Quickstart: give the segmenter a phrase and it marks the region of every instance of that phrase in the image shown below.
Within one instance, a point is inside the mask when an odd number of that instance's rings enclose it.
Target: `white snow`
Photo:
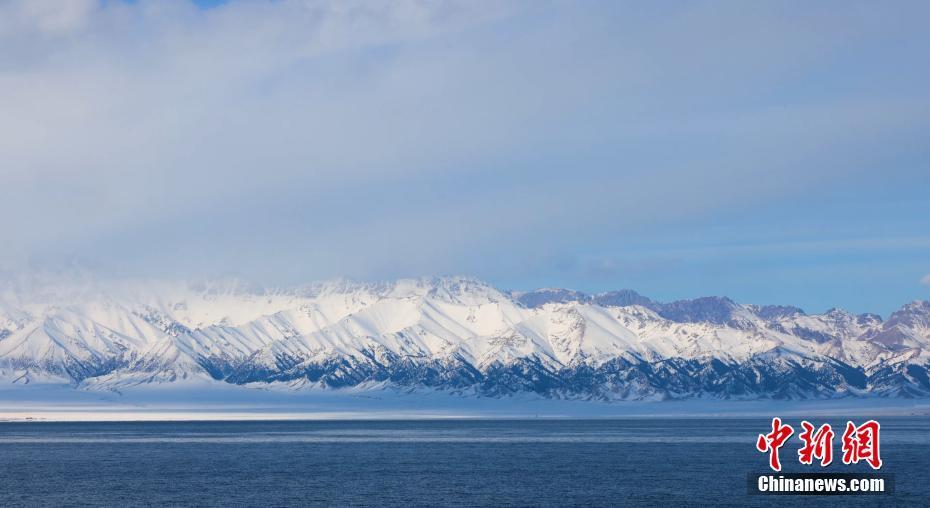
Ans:
[[[163,281],[76,284],[71,283],[31,285],[27,290],[10,286],[0,291],[0,377],[3,383],[23,383],[28,380],[69,379],[66,369],[70,362],[121,360],[130,366],[83,380],[82,387],[116,389],[132,385],[212,381],[196,358],[251,359],[273,369],[276,356],[284,353],[304,361],[341,356],[359,357],[364,349],[381,348],[402,356],[449,359],[457,355],[473,360],[479,369],[524,358],[537,358],[549,365],[569,366],[581,363],[596,365],[617,357],[654,359],[711,357],[740,361],[768,352],[808,358],[834,357],[855,366],[868,367],[909,353],[907,358],[929,357],[930,329],[925,323],[903,328],[906,352],[869,339],[882,328],[879,322],[862,322],[840,310],[821,315],[796,315],[767,322],[754,314],[749,306],[738,306],[735,312],[739,327],[706,323],[673,323],[642,306],[606,307],[583,303],[551,303],[536,309],[524,308],[511,297],[482,282],[470,278],[450,277],[363,284],[340,279],[291,289],[258,289],[237,281],[190,283]],[[836,338],[824,341],[812,340],[797,329]]]

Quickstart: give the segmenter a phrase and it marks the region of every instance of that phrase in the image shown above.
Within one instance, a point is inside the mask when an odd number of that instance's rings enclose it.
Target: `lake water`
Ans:
[[[895,474],[895,494],[883,496],[779,497],[748,496],[747,473],[766,471],[766,457],[753,449],[756,435],[769,429],[770,421],[762,419],[489,420],[387,421],[76,423],[0,423],[0,506],[165,505],[231,506],[352,505],[392,506],[449,505],[463,506],[650,505],[825,506],[837,504],[860,506],[930,506],[930,418],[918,418],[881,418],[882,472]],[[826,469],[796,464],[797,435],[781,451],[786,471],[870,471],[864,464],[849,468],[835,463]],[[844,421],[832,420],[841,434]],[[787,419],[798,430],[799,422]]]

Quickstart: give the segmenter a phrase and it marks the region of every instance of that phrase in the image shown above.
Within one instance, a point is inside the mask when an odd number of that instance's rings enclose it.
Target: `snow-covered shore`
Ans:
[[[930,399],[873,398],[847,398],[824,400],[750,400],[740,401],[698,398],[676,401],[632,401],[612,402],[569,400],[554,400],[527,394],[506,397],[492,398],[425,390],[405,391],[387,387],[334,390],[310,389],[299,390],[271,385],[243,387],[217,383],[210,386],[170,385],[136,387],[120,392],[77,390],[66,385],[7,386],[0,388],[0,421],[137,421],[375,419],[512,418],[751,417],[792,416],[901,416],[930,415]]]

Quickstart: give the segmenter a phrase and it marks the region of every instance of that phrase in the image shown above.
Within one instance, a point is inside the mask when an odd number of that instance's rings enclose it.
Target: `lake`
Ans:
[[[747,495],[747,473],[767,471],[766,456],[754,450],[755,437],[771,427],[767,419],[699,418],[566,420],[554,419],[510,420],[161,422],[99,423],[0,422],[0,506],[196,505],[201,506],[288,506],[292,505],[361,506],[451,506],[671,505],[830,506],[930,505],[930,487],[924,474],[930,470],[930,417],[881,417],[882,472],[895,474],[895,494],[874,496],[776,497]],[[786,471],[871,471],[866,465],[842,466],[838,458],[826,469],[797,464],[797,433],[781,452]],[[845,421],[829,419],[840,434]],[[799,421],[790,418],[785,420],[799,429]],[[827,421],[810,418],[816,425]]]

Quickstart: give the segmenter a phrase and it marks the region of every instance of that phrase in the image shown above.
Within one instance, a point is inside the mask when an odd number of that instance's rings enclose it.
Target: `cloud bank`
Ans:
[[[829,228],[789,224],[792,211],[838,199],[845,218],[828,230],[852,231],[860,218],[847,198],[869,192],[880,205],[926,181],[926,134],[929,130],[927,4],[900,2],[891,9],[871,2],[766,3],[712,2],[644,6],[622,2],[232,1],[206,10],[183,0],[83,1],[22,0],[0,3],[0,219],[4,240],[0,260],[7,267],[58,265],[76,262],[107,273],[174,275],[235,273],[276,282],[346,275],[364,278],[465,272],[499,281],[519,283],[558,273],[582,286],[593,281],[663,285],[648,277],[689,264],[670,239],[699,244],[690,235],[722,242],[811,241]],[[896,229],[871,232],[911,238],[922,224],[906,223]],[[740,222],[764,213],[759,228]]]

